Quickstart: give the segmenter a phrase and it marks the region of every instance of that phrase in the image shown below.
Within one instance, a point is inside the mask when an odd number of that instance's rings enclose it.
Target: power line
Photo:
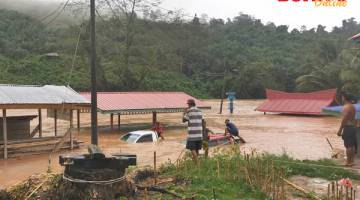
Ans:
[[[72,76],[75,62],[77,56],[78,48],[80,40],[82,29],[82,25],[83,25],[82,23],[79,27],[79,31],[77,39],[77,41],[73,57],[70,71],[70,74],[69,74],[67,86],[69,86],[71,81]]]
[[[65,9],[68,4],[70,0],[67,0],[66,2],[56,16],[45,25],[48,25],[52,23],[52,22],[56,20]]]
[[[61,9],[62,6],[63,8],[64,3],[62,3],[64,2],[60,3],[58,7],[47,15],[39,20],[40,21],[42,22],[45,21],[45,20],[53,15]]]

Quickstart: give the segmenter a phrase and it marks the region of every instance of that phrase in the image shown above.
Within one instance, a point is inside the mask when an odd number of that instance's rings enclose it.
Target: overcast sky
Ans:
[[[356,18],[357,21],[360,21],[360,14],[359,10],[360,6],[360,0],[348,0],[348,5],[342,8],[336,7],[315,7],[314,2],[298,2],[296,3],[291,0],[288,2],[278,2],[278,0],[162,0],[161,7],[172,10],[177,9],[183,9],[185,13],[192,17],[196,12],[199,17],[204,13],[211,17],[227,19],[237,16],[240,12],[254,16],[254,17],[262,20],[265,24],[268,22],[273,22],[277,25],[289,25],[291,29],[294,28],[299,28],[303,25],[307,26],[308,29],[315,27],[319,24],[325,25],[329,31],[335,26],[340,26],[343,19],[348,19],[352,17]],[[13,8],[25,7],[32,10],[38,10],[40,2],[42,5],[50,4],[57,7],[59,3],[67,1],[65,0],[0,0],[0,6],[5,4],[6,5]],[[38,12],[42,15],[47,11]],[[152,0],[144,0],[149,2]]]
[[[292,28],[298,28],[305,24],[308,28],[315,27],[319,24],[325,25],[328,29],[337,26],[341,25],[343,19],[347,19],[353,17],[359,21],[360,13],[359,11],[360,7],[360,0],[348,0],[348,6],[340,8],[338,7],[334,8],[326,7],[317,7],[311,2],[300,2],[296,3],[291,1],[289,2],[278,2],[278,0],[163,0],[162,7],[170,9],[179,8],[183,8],[186,13],[193,15],[197,13],[199,17],[202,13],[206,13],[210,17],[223,18],[225,19],[229,17],[231,18],[235,16],[240,12],[251,15],[262,20],[265,23],[270,21],[275,23],[277,25],[283,24],[288,25]]]

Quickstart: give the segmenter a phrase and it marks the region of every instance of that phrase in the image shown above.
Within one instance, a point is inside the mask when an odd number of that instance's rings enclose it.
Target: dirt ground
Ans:
[[[215,132],[222,133],[224,128],[224,121],[227,117],[234,122],[239,127],[241,136],[248,142],[241,147],[247,150],[254,149],[271,153],[280,154],[284,152],[298,159],[313,159],[330,158],[331,154],[330,148],[326,140],[326,136],[335,148],[342,149],[342,139],[335,135],[339,124],[339,119],[334,117],[313,117],[266,114],[254,111],[257,106],[262,103],[262,100],[240,100],[235,102],[235,113],[230,115],[226,105],[223,115],[219,115],[219,100],[205,100],[213,109],[204,111],[204,116],[208,123],[209,128]],[[99,145],[104,152],[109,154],[116,153],[129,153],[136,154],[139,166],[151,165],[153,161],[153,151],[157,152],[158,160],[159,164],[163,162],[170,161],[174,162],[185,147],[180,142],[186,138],[186,131],[185,126],[181,128],[165,130],[165,140],[156,143],[144,144],[127,144],[119,140],[120,136],[125,132],[117,131],[110,131],[109,127],[110,121],[109,115],[103,115],[99,114],[99,125],[103,126],[99,131]],[[42,154],[5,160],[0,160],[0,188],[4,188],[26,179],[31,175],[35,173],[45,172],[48,168],[49,164],[49,155]],[[84,141],[84,145],[79,149],[71,151],[64,151],[60,154],[76,154],[87,152],[86,145],[90,143],[90,133],[89,135],[90,118],[89,114],[81,114],[81,127],[83,127],[80,132],[75,133],[75,137],[80,140]],[[138,123],[150,123],[152,115],[133,115],[131,116],[121,116],[121,124]],[[170,114],[158,114],[158,119],[161,123],[182,125],[181,113],[172,113]],[[44,131],[43,135],[53,135],[53,119],[46,117],[45,110],[43,114],[44,122]],[[59,172],[63,170],[58,163],[58,153],[51,156],[51,161],[50,165],[53,172]],[[7,115],[32,114],[36,114],[37,111],[19,110],[15,111],[9,110]],[[70,123],[66,121],[59,121],[59,131],[64,134]],[[37,121],[36,119],[31,123],[32,127],[36,127]],[[113,121],[117,122],[116,116]]]

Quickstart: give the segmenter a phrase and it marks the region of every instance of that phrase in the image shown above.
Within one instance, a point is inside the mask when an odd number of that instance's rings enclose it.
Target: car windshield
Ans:
[[[122,140],[130,143],[134,143],[140,136],[141,135],[129,133],[125,135],[120,139]]]

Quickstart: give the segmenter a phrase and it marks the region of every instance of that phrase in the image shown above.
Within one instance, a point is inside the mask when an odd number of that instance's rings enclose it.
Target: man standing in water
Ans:
[[[355,114],[356,116],[356,110],[353,104],[352,105],[352,100],[349,94],[343,93],[342,96],[343,101],[345,102],[342,114],[342,119],[341,124],[339,130],[337,134],[338,136],[342,136],[342,138],[344,141],[344,145],[346,149],[346,154],[347,160],[345,166],[349,166],[349,167],[353,166],[356,147],[357,146],[356,137],[356,131],[357,133]]]
[[[199,152],[202,146],[202,139],[203,134],[202,121],[202,114],[201,110],[197,108],[194,100],[190,98],[187,102],[188,108],[184,110],[183,121],[184,122],[188,122],[188,135],[186,145],[186,149],[189,149],[191,152],[193,161],[197,164]]]

